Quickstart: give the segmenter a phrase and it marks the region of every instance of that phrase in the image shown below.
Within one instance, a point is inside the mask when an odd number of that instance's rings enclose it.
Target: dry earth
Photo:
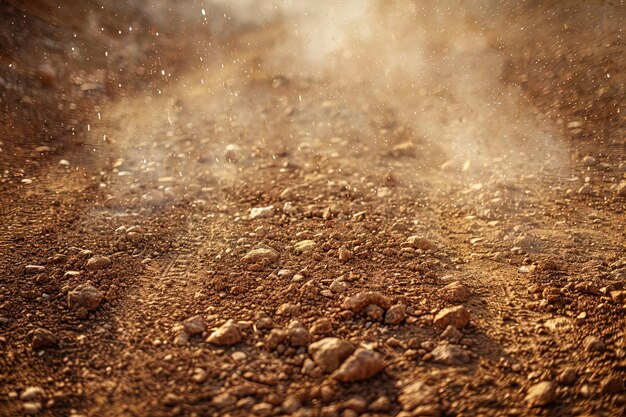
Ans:
[[[292,40],[288,20],[252,22],[209,9],[202,20],[199,5],[180,6],[165,20],[160,1],[149,8],[130,2],[91,2],[58,11],[47,1],[1,2],[0,147],[0,416],[250,416],[625,416],[626,342],[626,155],[624,101],[623,3],[619,2],[534,2],[496,14],[499,20],[467,21],[432,35],[434,56],[452,56],[456,64],[435,58],[423,84],[414,85],[405,74],[394,74],[394,85],[359,69],[370,57],[357,56],[308,73],[287,57]],[[454,54],[459,45],[448,36],[485,40],[480,49]],[[463,84],[477,83],[491,101],[480,99]],[[411,12],[434,20],[441,16],[427,7]],[[379,13],[397,23],[388,4]],[[390,52],[399,56],[408,46],[393,45]]]

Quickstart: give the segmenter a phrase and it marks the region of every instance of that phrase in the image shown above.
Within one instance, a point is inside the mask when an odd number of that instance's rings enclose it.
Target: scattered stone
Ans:
[[[35,415],[41,412],[42,408],[42,406],[40,402],[26,402],[22,404],[22,406],[23,410],[26,415]]]
[[[283,316],[294,316],[300,314],[301,309],[299,304],[287,303],[285,303],[280,306],[279,307],[276,312],[276,315]]]
[[[40,265],[26,265],[25,268],[25,273],[28,274],[35,274],[42,273],[45,271],[45,267]]]
[[[351,410],[356,412],[358,416],[366,410],[367,406],[367,401],[363,397],[359,396],[355,396],[339,403],[339,407],[345,409],[343,410]]]
[[[401,323],[405,319],[406,315],[406,306],[402,304],[397,304],[390,307],[387,311],[385,315],[384,322],[387,324],[391,324],[393,325]]]
[[[279,258],[278,253],[274,250],[270,248],[266,247],[261,248],[253,249],[245,255],[242,259],[244,263],[257,265],[263,267],[271,265],[277,262]]]
[[[450,344],[445,344],[443,345],[439,345],[433,349],[431,353],[434,361],[442,364],[454,366],[457,365],[462,365],[468,363],[470,360],[468,352],[462,347],[458,345]]]
[[[337,294],[346,292],[348,288],[348,284],[344,281],[340,279],[334,279],[329,288],[333,293],[337,293]]]
[[[306,346],[310,341],[311,337],[309,332],[300,321],[292,321],[288,328],[288,336],[289,342],[293,347]]]
[[[589,281],[585,281],[585,282],[578,283],[575,287],[576,291],[580,293],[592,295],[598,295],[599,293],[599,287],[593,283]]]
[[[109,257],[99,255],[95,255],[88,260],[85,266],[87,270],[92,271],[96,271],[101,270],[107,268],[111,265],[111,261]]]
[[[288,414],[291,414],[300,409],[302,405],[300,400],[297,397],[293,396],[288,396],[282,404],[281,409],[282,407],[282,411]]]
[[[272,350],[276,349],[280,344],[287,340],[288,334],[284,329],[272,329],[268,335],[266,339],[265,346],[267,349]]]
[[[461,339],[462,339],[463,335],[457,328],[451,325],[448,325],[446,329],[444,330],[440,336],[442,340],[443,339],[456,344],[460,343]]]
[[[189,335],[183,331],[182,331],[178,333],[173,342],[176,346],[183,346],[187,344],[189,339]]]
[[[89,282],[78,286],[73,290],[68,293],[68,303],[70,310],[74,311],[79,318],[84,318],[87,316],[87,312],[96,310],[105,296]]]
[[[624,389],[624,379],[614,375],[613,376],[609,376],[603,379],[601,383],[601,389],[603,393],[611,395],[621,393]]]
[[[333,373],[331,377],[338,382],[347,383],[365,380],[374,376],[383,370],[385,366],[380,354],[372,350],[361,348],[359,348]]]
[[[617,191],[617,195],[622,197],[626,197],[626,181],[622,181],[618,186]]]
[[[330,373],[334,371],[355,351],[355,347],[352,343],[333,337],[328,337],[313,343],[308,346],[308,352],[323,372]]]
[[[249,218],[251,219],[255,219],[268,218],[273,216],[275,211],[273,205],[269,205],[271,206],[263,207],[256,207],[251,209],[250,211]]]
[[[342,307],[355,313],[357,313],[361,311],[370,305],[376,305],[385,310],[391,308],[391,302],[389,298],[378,292],[361,292],[353,296],[346,298],[344,302]]]
[[[372,304],[367,306],[364,311],[365,315],[365,317],[369,320],[373,322],[381,322],[383,321],[384,311],[381,307]]]
[[[255,326],[258,329],[264,329],[266,330],[271,329],[275,326],[271,318],[267,317],[261,317],[256,321]]]
[[[230,320],[217,329],[208,337],[207,342],[219,346],[230,346],[238,343],[242,340],[242,336],[239,328],[233,320]]]
[[[317,366],[316,368],[315,362],[308,358],[306,358],[303,362],[303,364],[301,369],[301,373],[308,376],[315,377],[320,376],[320,370]]]
[[[206,381],[209,375],[207,371],[205,369],[201,368],[195,368],[193,374],[191,378],[194,382],[200,384]]]
[[[525,399],[531,407],[540,407],[545,406],[553,402],[556,398],[556,383],[549,381],[544,381],[536,384],[530,387],[527,392]]]
[[[553,333],[557,333],[569,331],[573,325],[571,319],[564,317],[558,317],[556,318],[548,319],[543,324],[546,329]]]
[[[311,240],[304,240],[299,242],[294,245],[294,251],[298,254],[308,253],[312,251],[316,246],[315,242]]]
[[[372,403],[369,404],[368,408],[370,411],[377,412],[383,412],[387,411],[391,409],[391,402],[390,400],[387,396],[383,395],[374,400]]]
[[[237,362],[241,362],[245,360],[247,358],[247,354],[245,352],[241,351],[236,351],[231,354],[231,358]]]
[[[562,385],[569,386],[573,385],[576,381],[577,377],[577,374],[575,370],[571,368],[568,368],[564,370],[557,376],[557,381]]]
[[[353,257],[353,253],[344,246],[341,246],[338,251],[338,256],[340,261],[345,262],[349,261]]]
[[[313,325],[310,330],[311,333],[315,335],[326,335],[332,332],[333,328],[332,321],[327,318],[319,318]]]
[[[441,329],[447,328],[450,324],[460,330],[464,328],[469,324],[470,320],[470,312],[463,306],[457,306],[443,309],[435,316],[434,320],[434,324]]]
[[[273,406],[269,403],[263,402],[264,403],[255,404],[252,408],[252,412],[256,415],[262,417],[266,417],[272,414],[273,410]]]
[[[622,304],[626,303],[626,290],[619,290],[617,291],[612,291],[610,292],[610,296],[613,302],[617,304]]]
[[[598,352],[602,352],[607,348],[603,340],[597,337],[593,336],[587,336],[583,342],[584,349],[589,353]]]
[[[441,408],[439,404],[439,396],[436,388],[428,385],[420,381],[417,381],[403,388],[398,398],[403,410],[410,413],[409,416],[427,416],[425,415],[437,416],[441,416]],[[425,414],[424,411],[431,409],[434,413],[430,414]]]
[[[181,400],[179,396],[173,393],[167,393],[163,399],[162,401],[165,406],[169,407],[173,407],[180,403]]]
[[[425,238],[418,236],[412,236],[407,239],[407,243],[415,249],[420,249],[426,251],[435,251],[439,248],[436,244]]]
[[[50,331],[46,329],[42,328],[37,328],[32,331],[32,340],[31,344],[32,348],[36,351],[47,348],[52,348],[57,346],[59,341],[56,335]]]
[[[222,393],[212,398],[211,404],[218,408],[222,408],[233,405],[237,402],[237,397],[228,393]]]
[[[183,323],[183,328],[185,333],[191,336],[203,333],[207,328],[205,323],[200,315],[196,315],[187,319]]]
[[[470,297],[470,293],[466,286],[459,282],[458,280],[447,285],[439,290],[439,294],[441,298],[448,302],[453,303],[461,303],[466,301]]]
[[[21,401],[29,401],[40,400],[44,398],[44,391],[42,388],[38,387],[28,387],[21,393],[19,397]]]

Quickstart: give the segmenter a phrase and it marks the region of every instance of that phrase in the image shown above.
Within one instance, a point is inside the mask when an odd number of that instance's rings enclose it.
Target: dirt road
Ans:
[[[0,415],[99,416],[279,416],[624,416],[626,404],[626,257],[625,253],[626,161],[623,107],[623,47],[619,29],[624,13],[620,5],[592,3],[566,11],[547,3],[504,11],[443,11],[429,3],[391,2],[376,6],[373,17],[350,2],[316,15],[320,8],[285,7],[281,20],[265,10],[191,6],[182,9],[199,22],[182,31],[128,5],[123,36],[115,10],[88,9],[94,33],[79,25],[78,35],[56,15],[47,16],[46,2],[25,3],[23,12],[1,2],[3,25],[31,31],[2,52],[3,126],[0,190]],[[553,31],[567,35],[552,42],[536,36]],[[39,47],[46,51],[48,69],[40,66]],[[335,33],[337,25],[353,29]]]

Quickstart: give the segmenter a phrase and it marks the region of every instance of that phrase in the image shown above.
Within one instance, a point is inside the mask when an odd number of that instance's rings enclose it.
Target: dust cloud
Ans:
[[[270,2],[242,1],[212,1],[213,12],[218,9],[228,18],[246,24],[280,24],[284,34],[263,63],[276,72],[317,80],[329,80],[344,87],[344,91],[366,89],[376,96],[384,98],[400,122],[411,127],[418,148],[442,151],[445,156],[443,166],[459,174],[459,178],[486,173],[509,177],[557,170],[567,163],[566,146],[552,124],[544,120],[524,99],[517,87],[504,83],[501,76],[505,68],[505,58],[498,50],[498,43],[524,33],[524,28],[516,23],[513,3],[488,0],[465,2],[456,0],[418,1],[401,0],[389,1],[368,0],[312,1],[283,0]],[[442,160],[435,158],[421,163],[440,166]]]

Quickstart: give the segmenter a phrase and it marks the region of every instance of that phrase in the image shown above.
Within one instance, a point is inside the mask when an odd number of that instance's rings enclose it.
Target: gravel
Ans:
[[[384,363],[380,354],[372,350],[361,348],[359,348],[330,376],[335,380],[342,383],[348,383],[360,381],[368,379],[374,376],[383,370],[385,367]]]
[[[463,306],[456,306],[452,307],[443,309],[435,316],[434,320],[434,324],[442,330],[446,328],[450,325],[455,327],[460,330],[464,328],[469,324],[470,320],[470,312]]]
[[[219,346],[229,346],[234,345],[238,343],[242,340],[242,336],[238,326],[233,320],[230,320],[217,329],[208,337],[207,342]]]
[[[308,347],[308,351],[317,366],[319,366],[323,373],[330,373],[336,370],[355,350],[355,346],[351,343],[335,337],[328,337],[311,344]]]
[[[391,301],[389,298],[378,292],[361,292],[353,296],[346,298],[343,303],[342,307],[355,313],[358,313],[370,305],[375,305],[385,310],[391,308]]]

